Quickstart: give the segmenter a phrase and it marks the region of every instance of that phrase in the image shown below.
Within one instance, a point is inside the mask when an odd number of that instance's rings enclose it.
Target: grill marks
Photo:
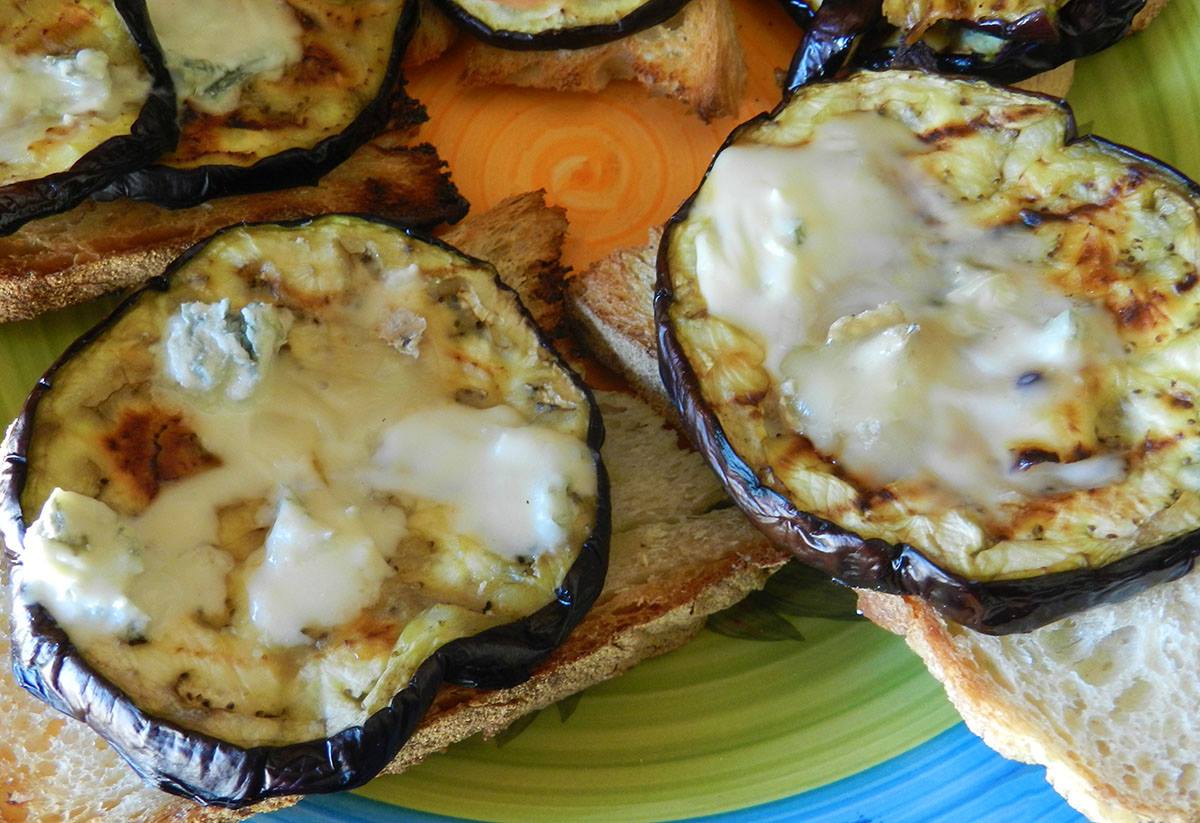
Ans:
[[[348,82],[351,69],[339,56],[336,52],[316,42],[306,43],[301,61],[293,74],[294,82],[298,85],[313,83],[330,83],[340,80],[338,86]],[[351,84],[346,88],[354,88]]]
[[[968,122],[957,122],[931,129],[917,136],[923,142],[931,144],[939,144],[947,141],[969,137],[975,134],[980,128],[990,125],[986,118],[981,115]]]
[[[10,43],[20,52],[25,48],[34,49],[44,48],[44,43],[59,43],[75,41],[81,34],[85,34],[96,25],[97,17],[96,12],[78,4],[67,4],[59,10],[48,8],[34,12],[22,7],[22,12],[32,17],[26,25],[16,24],[15,29],[7,29],[0,25],[0,30],[4,30],[5,42]],[[49,12],[54,15],[49,18],[37,16],[39,12],[43,14]]]
[[[243,102],[231,112],[219,115],[204,113],[187,105],[181,115],[182,129],[179,143],[171,158],[175,162],[186,162],[217,152],[231,159],[244,156],[249,163],[259,156],[253,152],[233,151],[225,144],[226,130],[267,132],[306,128],[308,124],[307,105],[296,105],[284,109],[266,100],[256,99],[255,86],[260,81],[256,78],[249,81],[243,93]],[[306,43],[302,59],[288,74],[287,85],[298,90],[298,100],[313,96],[311,89],[323,86],[352,89],[357,79],[335,52],[317,43]],[[302,93],[305,88],[310,89],[308,94]],[[273,81],[282,84],[284,80]]]
[[[271,153],[260,146],[253,150],[238,150],[238,131],[278,133],[296,147],[309,148],[345,129],[366,101],[380,92],[379,85],[389,57],[377,48],[381,44],[390,48],[395,14],[384,5],[330,5],[328,0],[305,0],[288,3],[302,30],[302,54],[299,61],[285,68],[281,75],[252,76],[243,88],[237,108],[226,114],[209,114],[184,105],[181,117],[184,126],[177,149],[166,158],[167,165],[187,167],[194,164],[219,163],[249,165]],[[341,109],[344,118],[328,118],[328,110]],[[311,113],[315,110],[325,111],[326,123]],[[370,37],[358,33],[370,26]],[[379,31],[387,32],[387,39],[379,40]]]
[[[1059,236],[1055,256],[1065,271],[1059,283],[1066,293],[1090,300],[1101,299],[1125,340],[1165,342],[1189,326],[1188,308],[1192,301],[1186,295],[1198,282],[1195,270],[1179,275],[1178,255],[1172,243],[1157,247],[1143,237],[1147,210],[1134,208],[1139,199],[1151,197],[1146,169],[1136,165],[1091,202],[1062,211],[1022,209],[1017,219],[1031,229],[1055,232]]]
[[[111,462],[115,480],[125,487],[137,503],[145,507],[154,500],[164,483],[188,477],[221,465],[220,459],[203,447],[195,433],[184,422],[181,414],[154,407],[130,408],[123,411],[115,427],[102,438],[102,449]]]
[[[1120,325],[1135,331],[1147,331],[1152,330],[1158,326],[1165,320],[1169,320],[1166,314],[1159,306],[1165,299],[1161,293],[1153,291],[1143,298],[1131,293],[1129,300],[1115,307],[1115,315]]]

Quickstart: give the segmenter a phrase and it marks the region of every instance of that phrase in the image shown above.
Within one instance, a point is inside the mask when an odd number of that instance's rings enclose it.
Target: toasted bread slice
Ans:
[[[546,206],[544,192],[533,192],[507,198],[488,212],[476,214],[445,232],[443,240],[481,259],[494,262],[506,283],[516,290],[542,330],[557,336],[563,320],[563,291],[566,272],[560,263],[564,239],[568,228],[565,209]]]
[[[681,645],[701,627],[707,614],[728,606],[762,584],[787,558],[765,542],[735,510],[718,506],[724,494],[697,454],[680,448],[677,436],[642,400],[621,391],[598,392],[608,432],[604,455],[612,480],[614,527],[608,583],[595,608],[555,655],[524,685],[497,693],[448,688],[439,695],[431,714],[388,771],[401,771],[435,751],[475,733],[493,734],[517,717],[622,672],[643,659]],[[240,812],[202,808],[143,785],[113,751],[87,727],[58,714],[22,691],[10,677],[0,678],[0,715],[5,716],[7,733],[0,743],[0,820],[89,820],[98,818],[131,821],[231,820],[288,804],[289,800],[274,801]],[[540,193],[512,197],[487,214],[468,219],[444,237],[465,251],[495,261],[504,279],[526,297],[537,321],[551,328],[561,317],[563,272],[558,261],[566,225],[562,210],[547,208]],[[7,615],[0,618],[0,654],[8,654]],[[0,609],[8,609],[8,590],[0,590]]]
[[[660,381],[653,318],[653,295],[656,277],[656,260],[662,231],[657,228],[650,230],[646,245],[630,249],[621,249],[598,261],[584,272],[568,280],[566,308],[576,330],[590,350],[637,389],[638,393],[665,415],[674,414]]]
[[[134,285],[161,271],[164,265],[185,248],[223,226],[238,222],[277,221],[336,211],[369,212],[416,225],[430,226],[461,219],[467,208],[433,146],[411,144],[416,128],[427,116],[418,102],[402,95],[397,101],[390,129],[362,147],[317,185],[217,199],[191,208],[172,210],[146,203],[123,200],[107,202],[89,201],[65,213],[31,222],[12,235],[0,237],[0,322],[29,318],[46,311],[92,299],[107,292]]]
[[[465,83],[479,85],[505,84],[555,90],[597,92],[614,80],[636,80],[655,93],[681,100],[705,120],[735,113],[745,84],[746,70],[730,0],[694,0],[669,21],[611,43],[578,50],[538,51],[509,51],[471,40],[466,53]]]
[[[419,19],[417,28],[405,53],[403,64],[406,69],[417,67],[438,58],[454,43],[458,36],[458,29],[450,20],[428,0],[420,0]]]
[[[1144,29],[1153,21],[1167,4],[1168,0],[1147,0],[1142,9],[1133,20],[1130,33],[1135,33]]]

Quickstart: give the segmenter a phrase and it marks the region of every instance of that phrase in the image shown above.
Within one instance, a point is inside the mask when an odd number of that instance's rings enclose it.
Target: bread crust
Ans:
[[[638,662],[668,652],[686,643],[703,627],[706,617],[739,601],[751,591],[761,588],[769,576],[787,560],[767,547],[751,541],[713,562],[690,569],[677,580],[667,580],[658,586],[622,591],[594,610],[568,642],[527,683],[513,689],[491,692],[449,689],[439,695],[429,717],[385,774],[400,772],[453,742],[478,733],[490,738],[523,714],[545,707],[595,684],[626,672]]]
[[[458,37],[458,30],[452,22],[428,0],[419,0],[419,18],[417,28],[404,55],[403,65],[404,69],[411,69],[435,60],[451,47]]]
[[[474,86],[503,84],[564,91],[598,92],[614,80],[635,80],[657,94],[681,100],[705,121],[736,113],[746,82],[745,61],[737,35],[736,22],[730,0],[694,0],[669,21],[614,42],[578,50],[517,52],[472,41],[467,45],[463,81]]]
[[[655,280],[655,263],[662,234],[661,228],[650,229],[646,244],[640,247],[618,250],[596,262],[584,272],[568,280],[566,307],[574,328],[589,349],[607,366],[631,384],[642,397],[667,419],[676,420],[676,413],[661,384],[652,320],[652,298]]]
[[[1131,33],[1135,33],[1144,29],[1158,16],[1169,0],[1148,0],[1143,8],[1135,17],[1132,23],[1131,29]]]

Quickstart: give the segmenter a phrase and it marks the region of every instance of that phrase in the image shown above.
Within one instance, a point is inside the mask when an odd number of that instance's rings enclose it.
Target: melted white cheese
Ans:
[[[572,25],[613,23],[643,5],[645,0],[552,0],[463,0],[461,4],[465,10],[497,29],[528,30]]]
[[[309,739],[358,723],[388,702],[427,655],[444,643],[534,611],[546,603],[569,566],[595,504],[595,467],[586,446],[562,466],[559,426],[581,440],[586,415],[544,411],[539,399],[578,412],[558,392],[564,379],[505,317],[492,329],[473,324],[506,311],[507,295],[494,295],[486,273],[458,272],[454,255],[367,227],[346,233],[340,220],[302,233],[271,228],[228,234],[197,258],[194,287],[228,290],[233,309],[219,301],[188,307],[196,321],[186,339],[173,341],[167,325],[184,313],[170,295],[150,295],[114,332],[116,344],[160,339],[125,378],[137,394],[122,390],[105,409],[119,419],[130,405],[178,415],[212,459],[199,472],[165,482],[137,515],[112,518],[138,551],[142,565],[126,574],[100,573],[105,590],[91,599],[110,612],[123,596],[139,618],[136,636],[101,619],[65,627],[89,661],[147,710],[247,747]],[[458,444],[461,426],[423,426],[421,414],[507,396],[515,406],[465,414],[487,420],[497,443]],[[260,341],[239,307],[268,289],[296,311],[290,330]],[[527,525],[520,542],[538,563],[513,563],[484,542],[486,529],[458,532],[478,520],[510,518]],[[413,460],[376,461],[403,422],[430,434]],[[229,398],[225,357],[243,365],[258,357],[253,389],[241,401]],[[198,392],[170,361],[175,346],[211,361]],[[510,513],[477,493],[481,466],[508,495],[525,493]],[[429,497],[407,489],[426,464],[440,482]],[[119,474],[100,496],[117,507],[128,502]],[[109,371],[84,364],[79,367],[109,389]],[[112,352],[87,352],[83,359],[110,366]],[[437,489],[458,484],[465,492],[448,501]],[[255,286],[237,282],[253,264]],[[478,503],[487,509],[477,517],[462,511]],[[44,584],[35,599],[57,599]],[[260,360],[265,351],[275,352],[269,369]],[[526,428],[550,428],[544,437]],[[523,444],[536,454],[516,455]]]
[[[537,21],[546,20],[562,14],[564,6],[562,0],[490,0],[490,7],[487,11],[497,19],[515,22]]]
[[[709,312],[752,334],[764,346],[765,366],[779,383],[787,417],[819,450],[871,484],[923,476],[985,507],[1033,494],[1104,485],[1124,476],[1122,458],[1104,455],[1069,463],[1077,445],[1094,448],[1096,409],[1086,375],[1122,353],[1113,320],[1097,307],[1072,300],[1049,283],[1047,242],[1024,227],[987,228],[974,224],[963,206],[948,199],[914,159],[927,149],[905,126],[876,114],[852,114],[824,122],[804,147],[737,145],[721,153],[694,207],[696,275]],[[1017,467],[1018,454],[1030,447],[1057,453],[1064,462]]]
[[[248,80],[257,76],[277,78],[284,69],[300,60],[303,52],[300,24],[290,6],[283,0],[148,0],[150,16],[176,86],[177,96],[201,111],[212,114],[226,114],[238,106],[242,89]]]
[[[484,410],[451,405],[424,410],[404,418],[385,432],[374,458],[373,484],[380,488],[450,505],[459,531],[475,538],[489,549],[508,558],[531,557],[565,547],[569,514],[566,505],[568,491],[588,497],[596,493],[595,472],[586,446],[571,436],[528,424],[515,409],[503,405]]]
[[[189,412],[188,422],[206,448],[221,458],[221,465],[177,483],[167,484],[133,525],[147,544],[177,550],[197,542],[214,543],[218,536],[218,509],[234,503],[262,498],[273,508],[288,493],[307,503],[309,494],[330,493],[345,507],[356,506],[363,517],[373,518],[393,508],[360,479],[383,425],[427,403],[422,387],[418,360],[396,357],[382,340],[368,336],[369,332],[301,321],[289,331],[288,346],[262,375],[259,386],[245,402],[209,402]]]
[[[70,134],[87,125],[88,121],[113,121],[132,108],[139,110],[149,91],[150,81],[138,66],[112,66],[105,52],[85,48],[70,56],[18,55],[0,45],[0,164],[18,166],[32,162],[49,151],[48,144],[62,140],[56,134]],[[93,145],[79,144],[59,147],[54,172],[68,168]],[[65,150],[71,156],[60,156]]]
[[[247,583],[252,623],[268,642],[281,645],[296,645],[311,642],[312,638],[303,632],[337,626],[352,619],[378,598],[383,580],[393,572],[353,507],[339,511],[328,521],[317,521],[294,497],[283,497],[265,544],[265,554],[260,565],[250,576]]]

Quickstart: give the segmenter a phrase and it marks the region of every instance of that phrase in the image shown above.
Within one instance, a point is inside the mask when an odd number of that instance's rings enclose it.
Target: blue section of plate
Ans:
[[[969,732],[964,724],[958,724],[935,738],[891,760],[837,782],[783,800],[730,813],[702,819],[722,823],[766,823],[803,820],[807,823],[982,823],[1081,823],[1085,819],[1071,808],[1046,783],[1044,768],[1019,764],[1000,757]]]
[[[729,813],[701,818],[706,823],[779,823],[802,820],[806,823],[958,823],[967,819],[976,823],[1080,823],[1085,819],[1067,805],[1045,782],[1045,769],[1015,763],[1001,758],[960,724],[925,743],[889,761],[829,785],[774,802]],[[310,798],[295,807],[260,818],[265,823],[447,823],[459,819],[404,809],[348,794]],[[616,804],[613,819],[620,819],[620,808]]]

